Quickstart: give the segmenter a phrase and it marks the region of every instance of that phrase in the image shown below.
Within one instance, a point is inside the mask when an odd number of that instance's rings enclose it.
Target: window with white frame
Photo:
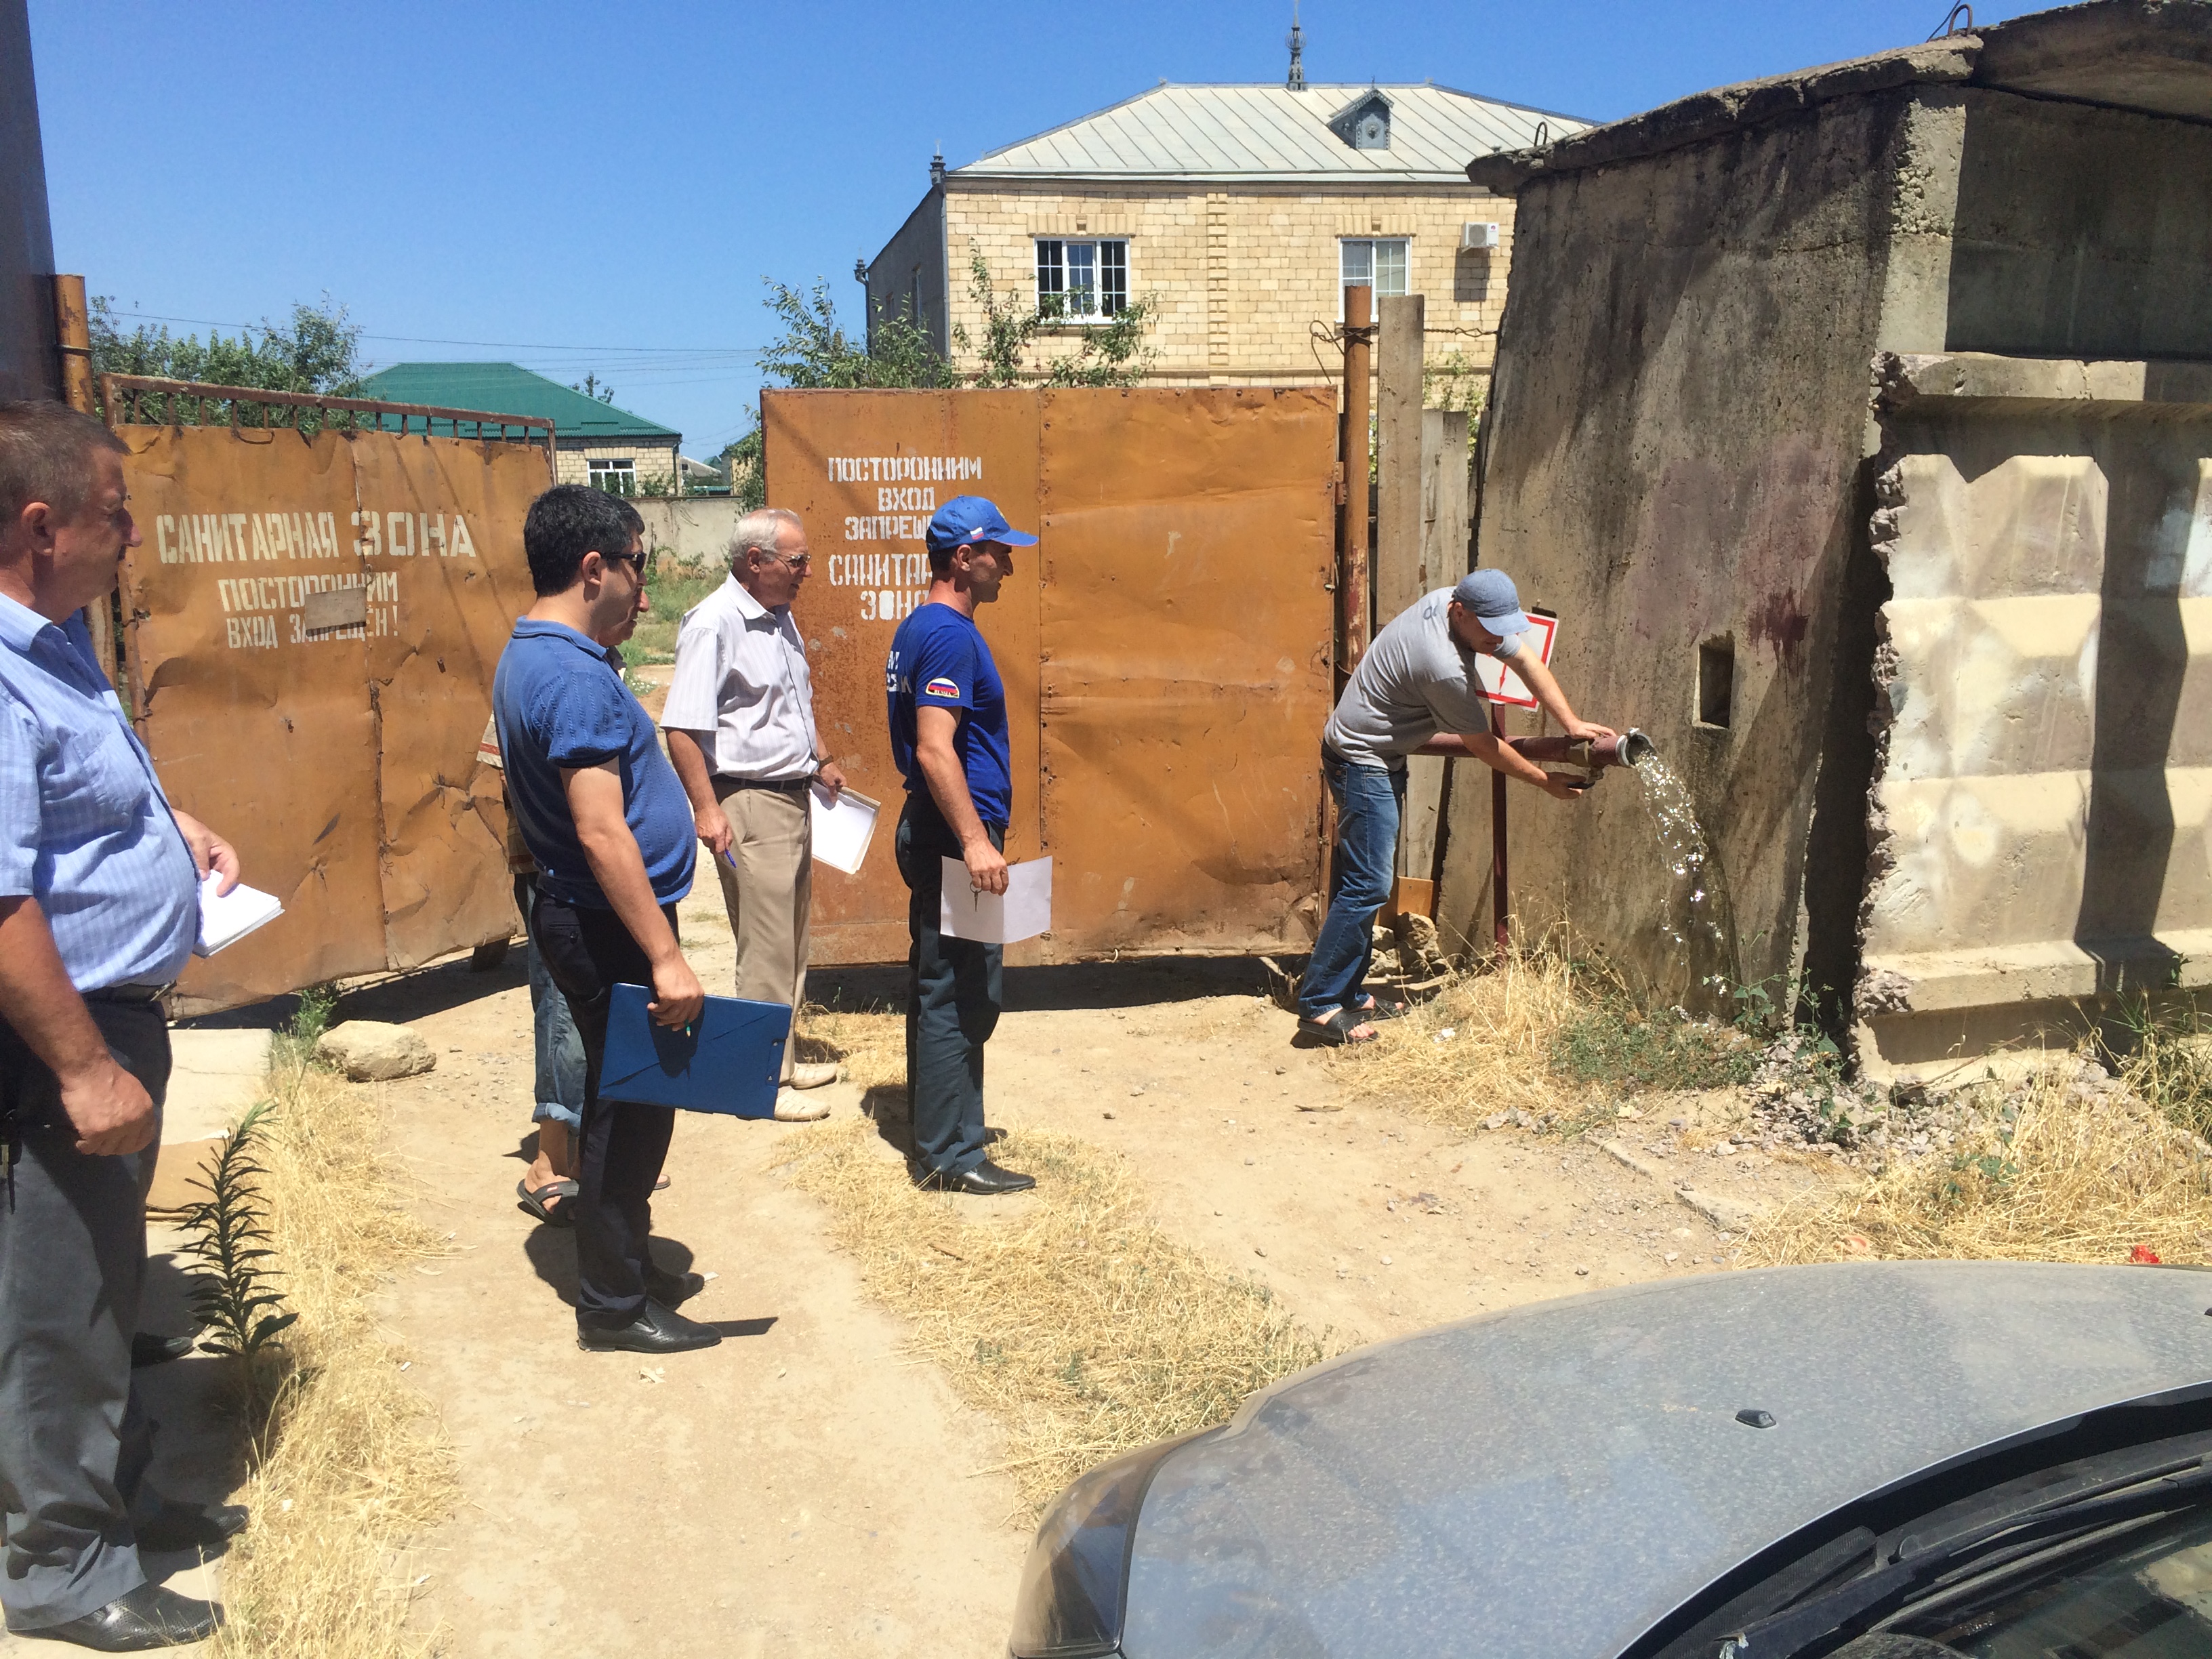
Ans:
[[[1036,306],[1040,312],[1076,320],[1107,319],[1120,313],[1128,304],[1128,243],[1122,240],[1076,240],[1039,238],[1036,241]]]
[[[612,494],[627,496],[635,495],[637,489],[635,458],[587,458],[587,481],[590,485]]]
[[[1340,307],[1343,286],[1370,285],[1376,297],[1406,295],[1408,289],[1408,240],[1403,238],[1340,238]]]

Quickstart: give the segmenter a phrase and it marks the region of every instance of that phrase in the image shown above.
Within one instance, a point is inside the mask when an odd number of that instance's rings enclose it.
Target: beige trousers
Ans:
[[[795,1014],[803,1002],[810,945],[811,872],[810,799],[775,790],[742,787],[732,779],[716,775],[712,785],[732,829],[731,858],[714,860],[736,946],[735,996],[745,1000],[790,1005]],[[796,1041],[787,1042],[780,1082],[788,1083],[792,1075]]]

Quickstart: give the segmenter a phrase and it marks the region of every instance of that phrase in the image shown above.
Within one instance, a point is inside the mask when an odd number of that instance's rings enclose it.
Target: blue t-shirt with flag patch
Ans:
[[[909,793],[927,796],[927,785],[915,758],[918,707],[939,707],[956,711],[955,745],[977,815],[986,823],[1005,826],[1011,818],[1010,747],[1004,687],[989,648],[973,621],[947,604],[924,604],[908,615],[896,632],[886,667],[886,694],[893,758]]]

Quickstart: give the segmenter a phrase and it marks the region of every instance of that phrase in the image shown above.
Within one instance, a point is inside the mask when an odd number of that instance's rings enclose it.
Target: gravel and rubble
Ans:
[[[2015,1112],[2033,1085],[2026,1077],[2005,1080],[1989,1075],[1946,1086],[1908,1075],[1886,1085],[1843,1079],[1831,1054],[1798,1031],[1780,1036],[1765,1051],[1747,1091],[1750,1120],[1745,1138],[1767,1150],[1806,1150],[1827,1155],[1849,1166],[1877,1171],[1894,1158],[1948,1154],[1977,1123]],[[2075,1099],[2136,1112],[2149,1109],[2123,1082],[2088,1056],[2075,1056],[2067,1092]]]

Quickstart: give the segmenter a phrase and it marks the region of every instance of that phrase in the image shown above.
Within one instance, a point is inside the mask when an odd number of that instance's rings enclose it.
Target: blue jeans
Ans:
[[[536,886],[535,876],[516,877],[516,899],[526,924],[527,974],[533,1013],[536,1103],[531,1121],[558,1122],[574,1133],[580,1128],[586,1081],[586,1056],[566,999],[546,970],[531,923]]]
[[[1406,773],[1352,765],[1325,749],[1322,769],[1338,809],[1338,842],[1333,856],[1329,905],[1297,995],[1299,1012],[1309,1018],[1352,1004],[1363,982],[1370,960],[1374,917],[1390,896]]]

